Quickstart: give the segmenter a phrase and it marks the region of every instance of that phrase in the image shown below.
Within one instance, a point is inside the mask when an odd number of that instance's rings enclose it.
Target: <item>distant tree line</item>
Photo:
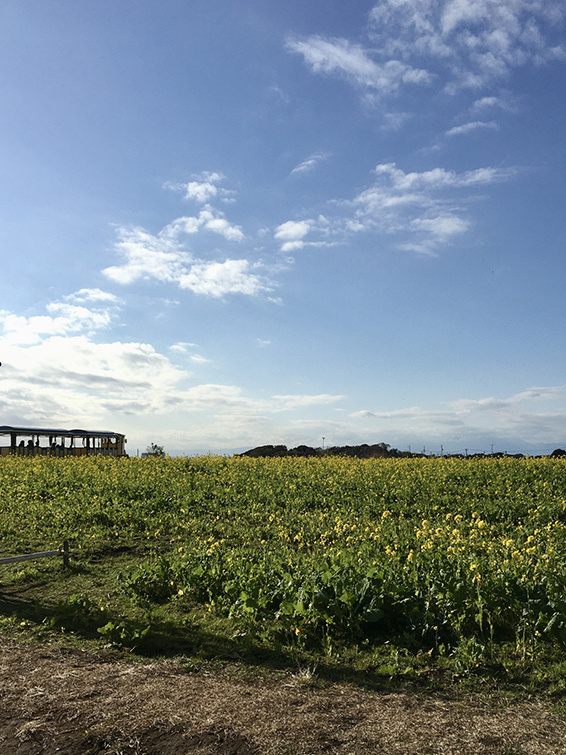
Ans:
[[[385,443],[372,444],[374,445],[363,444],[355,446],[334,446],[326,448],[318,448],[302,445],[289,449],[284,445],[269,445],[259,446],[238,455],[255,458],[266,457],[309,457],[346,456],[358,458],[411,458],[432,457],[436,455],[421,453],[413,453],[409,451],[401,451]],[[491,454],[483,453],[459,454],[443,454],[443,458],[524,458],[524,454],[509,454],[501,452],[496,452]],[[549,455],[553,458],[566,456],[566,451],[558,448]]]
[[[254,448],[239,455],[255,458],[262,457],[313,457],[336,456],[347,456],[361,458],[406,457],[420,455],[400,451],[383,442],[372,445],[364,444],[357,446],[334,446],[326,448],[318,448],[302,445],[289,449],[284,445],[267,445]]]

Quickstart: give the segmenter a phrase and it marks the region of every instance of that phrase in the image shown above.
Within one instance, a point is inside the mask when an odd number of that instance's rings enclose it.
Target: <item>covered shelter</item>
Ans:
[[[118,457],[127,455],[125,449],[126,439],[123,434],[109,431],[93,431],[78,429],[67,430],[58,428],[40,428],[0,426],[0,455],[34,456],[38,455],[55,456],[89,456],[100,455]],[[2,443],[2,438],[6,438],[6,444]]]

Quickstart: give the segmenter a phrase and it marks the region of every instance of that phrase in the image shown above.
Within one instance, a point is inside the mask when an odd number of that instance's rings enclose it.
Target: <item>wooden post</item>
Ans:
[[[63,564],[64,568],[68,568],[69,566],[69,544],[67,540],[65,540],[63,544]]]

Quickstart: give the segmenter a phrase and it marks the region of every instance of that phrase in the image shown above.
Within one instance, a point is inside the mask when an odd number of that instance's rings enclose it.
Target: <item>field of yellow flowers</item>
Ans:
[[[507,642],[524,655],[545,644],[559,649],[566,644],[566,461],[555,459],[415,459],[289,458],[257,459],[208,456],[176,459],[34,458],[0,458],[0,542],[4,553],[50,548],[70,540],[73,556],[130,549],[137,554],[119,574],[114,589],[136,606],[202,607],[229,620],[235,631],[261,631],[288,644],[331,652],[333,647],[396,644],[416,653],[453,654],[464,647],[468,656]],[[89,597],[73,597],[82,612],[90,610]],[[108,622],[107,634],[120,624]]]

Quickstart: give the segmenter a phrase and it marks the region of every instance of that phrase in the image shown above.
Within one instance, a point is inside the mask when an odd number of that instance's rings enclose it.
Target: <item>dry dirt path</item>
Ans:
[[[294,755],[383,753],[389,755],[477,755],[566,755],[566,720],[539,702],[522,702],[498,708],[482,704],[467,696],[457,700],[422,694],[388,694],[342,685],[307,685],[287,674],[238,678],[233,670],[191,673],[176,661],[145,663],[118,660],[78,650],[67,650],[48,645],[37,647],[0,639],[0,753],[7,755],[122,755],[213,755]]]

